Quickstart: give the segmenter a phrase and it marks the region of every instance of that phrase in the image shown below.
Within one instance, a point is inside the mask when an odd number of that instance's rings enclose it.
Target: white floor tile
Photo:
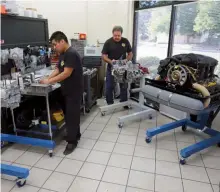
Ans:
[[[80,125],[80,132],[83,133],[84,133],[85,129],[86,130],[90,123],[86,121],[84,122]]]
[[[79,176],[87,178],[95,179],[96,180],[101,180],[101,178],[105,170],[105,167],[106,166],[97,164],[89,163],[86,162],[81,169],[78,175]]]
[[[111,142],[116,142],[117,138],[118,138],[118,134],[117,133],[113,133],[103,132],[102,133],[99,138],[99,140]]]
[[[116,184],[109,183],[103,182],[101,182],[97,191],[98,192],[125,192],[125,186],[120,185]]]
[[[146,138],[146,130],[148,129],[139,129],[138,136],[139,137]]]
[[[157,136],[157,140],[162,140],[171,141],[175,141],[176,140],[175,137],[174,131],[169,131],[167,132],[161,133],[158,135]]]
[[[219,157],[210,156],[204,155],[202,155],[203,160],[206,167],[216,169],[220,169],[220,162]]]
[[[98,139],[101,133],[101,131],[96,131],[86,130],[82,135],[82,137],[90,139]]]
[[[130,173],[128,182],[128,186],[133,187],[144,189],[151,190],[153,191],[154,189],[154,174],[142,172],[136,171],[131,170]]]
[[[141,146],[155,148],[156,144],[156,138],[153,138],[151,142],[152,143],[146,143],[145,139],[147,138],[144,137],[137,137],[137,141],[136,144],[137,146]]]
[[[36,168],[33,167],[30,171],[29,177],[27,179],[27,184],[31,185],[32,186],[38,187],[42,187],[45,182],[49,177],[51,175],[52,171]]]
[[[191,146],[189,145],[195,144],[193,142],[189,143],[190,142],[186,143],[188,142],[177,142],[177,146],[178,150],[181,150],[185,148]]]
[[[206,171],[207,169],[208,175],[212,184],[214,184],[219,185],[220,183],[220,170],[211,169],[207,168]]]
[[[50,190],[45,189],[41,189],[37,192],[55,192]]]
[[[140,124],[140,129],[145,129],[146,130],[150,128],[155,128],[156,126],[156,119],[151,119],[153,120],[142,120]]]
[[[106,152],[112,152],[114,147],[115,143],[102,141],[97,141],[97,142],[94,147],[94,150]]]
[[[158,192],[183,192],[183,188],[181,179],[170,177],[160,175],[156,175],[155,186],[155,191]]]
[[[79,171],[83,164],[83,163],[84,162],[75,160],[67,159],[63,159],[62,161],[56,169],[57,172],[60,172],[73,175],[77,175]]]
[[[163,161],[156,161],[156,173],[161,175],[165,175],[175,177],[181,178],[180,167],[178,163],[167,162]]]
[[[75,177],[73,176],[61,173],[54,172],[46,182],[43,187],[43,188],[59,192],[66,192],[70,186]]]
[[[32,166],[36,164],[39,159],[42,158],[43,155],[38,153],[28,152],[28,151],[26,152],[16,160],[16,163],[26,165]]]
[[[153,159],[155,159],[155,148],[146,147],[140,146],[136,146],[135,149],[134,156],[139,157],[143,157]]]
[[[156,159],[158,160],[165,161],[174,162],[178,163],[179,162],[178,157],[178,155],[176,151],[172,151],[160,149],[157,149],[156,154]]]
[[[134,157],[132,163],[131,169],[134,170],[143,171],[153,173],[155,173],[155,160],[153,159],[149,159],[138,157]]]
[[[92,149],[94,146],[96,142],[96,140],[89,139],[85,138],[81,138],[78,144],[78,147],[88,149]]]
[[[213,191],[215,192],[219,192],[220,188],[219,185],[212,185]]]
[[[152,192],[152,191],[140,189],[131,187],[127,187],[126,192]]]
[[[209,182],[208,176],[204,167],[198,167],[194,166],[184,165],[185,166],[181,166],[182,178],[185,179],[197,181],[202,182]]]
[[[53,155],[59,157],[65,157],[65,155],[63,153],[66,147],[65,145],[60,145],[56,146],[53,152]]]
[[[116,124],[114,125],[107,125],[104,129],[105,132],[114,133],[120,133],[121,131],[120,127],[119,129],[118,126]]]
[[[92,123],[87,127],[87,130],[102,131],[104,129],[105,125],[105,124]]]
[[[121,168],[125,168],[130,169],[131,164],[132,160],[132,156],[123,155],[119,154],[115,154],[113,153],[110,158],[109,162],[108,163],[109,166],[112,166]]]
[[[38,192],[39,190],[39,188],[31,186],[26,184],[26,185],[20,188],[16,186],[9,192]]]
[[[47,153],[49,151],[47,149],[37,146],[32,146],[27,150],[31,152],[43,154],[43,155]]]
[[[127,127],[125,128],[124,128],[121,130],[121,134],[125,135],[136,136],[137,136],[138,132],[138,129],[133,128],[129,128]]]
[[[52,170],[52,171],[56,169],[56,168],[62,160],[62,158],[60,157],[52,156],[54,157],[49,157],[49,155],[47,154],[43,156],[34,166],[35,167],[41,168],[43,169]]]
[[[109,159],[111,154],[106,152],[96,151],[93,150],[88,157],[86,161],[88,162],[101,164],[106,165],[107,165]]]
[[[128,174],[129,176],[129,170],[127,169],[125,169],[113,167],[108,166],[106,169],[102,179],[102,181],[118,184],[125,185],[127,184]]]
[[[115,147],[113,151],[115,153],[121,154],[124,155],[133,155],[134,149],[134,145],[130,145],[124,144],[116,143]]]
[[[14,187],[16,183],[14,181],[4,180],[6,179],[1,179],[1,191],[4,192],[10,192],[10,190]]]
[[[210,147],[202,151],[201,150],[201,154],[209,156],[213,156],[220,157],[220,148],[216,146],[211,146],[213,147]]]
[[[66,158],[78,160],[83,161],[85,161],[88,156],[90,152],[90,151],[89,149],[77,148],[72,152],[72,153],[67,156],[66,157]]]
[[[203,164],[202,155],[201,157],[200,153],[195,153],[197,154],[194,154],[191,156],[187,158],[186,164],[196,166],[204,167],[204,162]]]
[[[176,138],[177,141],[180,142],[184,142],[195,143],[195,139],[194,134],[193,132],[189,130],[185,132],[184,132],[180,129],[175,132]]]
[[[25,151],[27,150],[32,146],[28,145],[27,145],[15,143],[16,144],[14,144],[9,148],[12,149],[22,150]]]
[[[93,123],[103,124],[107,124],[111,117],[112,116],[107,114],[104,116],[96,116],[93,121]]]
[[[76,177],[74,181],[68,191],[69,192],[96,192],[97,188],[99,184],[99,181],[89,179],[80,177]]]
[[[10,148],[8,149],[3,152],[2,152],[1,156],[1,160],[12,162],[13,162],[17,159],[23,154],[24,154],[25,151],[21,150],[13,149]]]
[[[137,137],[138,136],[134,136],[124,135],[120,134],[118,139],[117,142],[119,143],[128,144],[135,145]]]
[[[212,188],[210,184],[198,182],[194,181],[186,180],[183,179],[184,192],[193,192],[197,191],[202,192],[213,192]]]
[[[160,149],[172,150],[177,151],[177,149],[176,142],[174,141],[168,141],[162,140],[158,140],[157,143],[157,148]]]

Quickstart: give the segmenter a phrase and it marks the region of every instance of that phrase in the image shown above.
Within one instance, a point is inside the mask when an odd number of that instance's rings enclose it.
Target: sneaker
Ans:
[[[65,156],[71,154],[77,146],[76,144],[69,144],[69,142],[66,146],[66,147],[63,153]]]

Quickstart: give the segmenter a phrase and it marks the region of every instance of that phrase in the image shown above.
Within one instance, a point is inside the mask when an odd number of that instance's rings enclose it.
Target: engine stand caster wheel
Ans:
[[[183,165],[187,164],[186,163],[186,160],[182,158],[180,160],[180,164]]]
[[[53,151],[51,150],[49,150],[49,156],[52,157],[53,157]]]
[[[90,113],[90,109],[86,108],[88,109],[85,109],[86,113]]]
[[[24,186],[26,183],[26,179],[18,179],[16,183],[19,188]]]
[[[187,126],[185,125],[182,126],[182,130],[184,133],[187,129]]]
[[[97,101],[95,101],[94,105],[97,105]]]
[[[153,119],[152,115],[149,115],[148,117],[150,120]]]
[[[124,127],[123,126],[123,123],[119,123],[118,126],[120,128]]]
[[[147,138],[145,139],[146,143],[151,143],[152,138],[151,140],[151,138]]]
[[[101,116],[105,116],[105,112],[101,112]]]

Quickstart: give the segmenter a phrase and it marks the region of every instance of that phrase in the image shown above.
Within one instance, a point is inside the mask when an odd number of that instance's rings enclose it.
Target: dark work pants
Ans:
[[[112,74],[110,69],[107,69],[106,76],[106,100],[108,105],[109,103],[109,105],[114,103],[113,97],[114,87],[115,86],[114,82],[114,78]],[[120,102],[123,102],[128,100],[127,95],[128,84],[126,83],[120,83]]]
[[[80,113],[81,97],[79,96],[75,96],[75,95],[73,96],[65,96],[65,116],[67,139],[66,141],[69,143],[73,144],[77,144],[77,136],[81,135],[80,134]]]

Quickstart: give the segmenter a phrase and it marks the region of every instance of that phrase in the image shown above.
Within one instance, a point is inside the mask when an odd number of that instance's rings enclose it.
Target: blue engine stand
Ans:
[[[220,132],[219,132],[208,127],[206,127],[207,123],[209,119],[210,110],[207,110],[198,115],[198,119],[196,122],[189,119],[188,118],[176,121],[176,122],[169,123],[156,128],[148,129],[146,132],[146,142],[150,144],[152,137],[159,134],[176,128],[181,127],[183,131],[186,131],[188,125],[189,127],[199,130],[211,136],[210,138],[204,140],[185,148],[180,151],[180,164],[185,164],[186,162],[186,158],[190,157],[191,155],[209,147],[218,144],[220,144]]]
[[[29,169],[24,168],[11,165],[3,164],[1,164],[1,174],[4,174],[17,177],[18,178],[16,182],[17,186],[20,187],[24,186],[26,183],[26,179],[29,175]]]

